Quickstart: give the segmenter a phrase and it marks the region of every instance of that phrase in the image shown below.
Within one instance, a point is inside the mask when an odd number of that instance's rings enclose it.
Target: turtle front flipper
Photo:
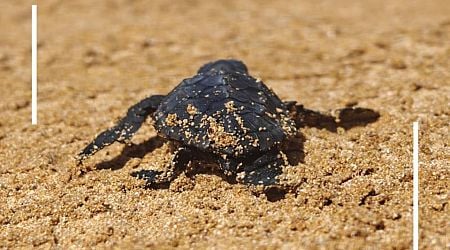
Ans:
[[[125,117],[119,120],[119,122],[113,127],[108,129],[100,134],[88,145],[80,152],[77,158],[79,164],[81,164],[83,160],[94,154],[105,147],[115,142],[125,142],[131,138],[141,126],[147,117],[155,112],[162,100],[166,96],[158,95],[153,95],[142,100],[128,109],[128,111]]]

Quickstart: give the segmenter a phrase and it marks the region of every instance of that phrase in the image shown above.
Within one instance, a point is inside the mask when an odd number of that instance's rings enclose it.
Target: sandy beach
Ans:
[[[39,2],[38,70],[38,125],[31,126],[31,1],[0,1],[0,225],[0,249],[47,249],[143,249],[412,249],[412,122],[420,121],[420,249],[450,249],[449,97],[450,93],[450,4],[447,0],[420,1],[399,0],[391,1],[267,1],[171,1],[157,0],[71,1],[51,0]],[[113,125],[131,106],[148,95],[169,93],[182,79],[192,76],[206,62],[222,58],[237,58],[246,63],[252,75],[259,78],[284,100],[295,100],[309,108],[325,112],[352,105],[374,109],[381,114],[377,122],[337,132],[314,128],[301,128],[299,142],[303,148],[304,161],[285,169],[284,177],[299,188],[275,201],[254,193],[244,185],[227,182],[213,172],[204,171],[194,175],[182,174],[165,189],[147,189],[142,181],[129,175],[138,169],[160,169],[168,150],[155,138],[156,132],[149,120],[134,138],[131,145],[114,144],[77,167],[75,157],[98,133]]]

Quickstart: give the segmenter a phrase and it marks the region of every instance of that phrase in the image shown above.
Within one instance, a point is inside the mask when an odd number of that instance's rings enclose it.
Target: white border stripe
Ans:
[[[419,250],[419,122],[413,122],[413,250]]]
[[[31,44],[32,52],[32,124],[35,125],[37,124],[37,5],[32,5],[32,46]]]

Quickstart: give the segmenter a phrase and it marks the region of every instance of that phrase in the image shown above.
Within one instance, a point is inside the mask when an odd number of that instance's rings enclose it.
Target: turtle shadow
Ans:
[[[98,170],[108,169],[113,170],[117,170],[121,169],[125,166],[127,162],[133,158],[143,158],[147,153],[151,152],[157,148],[161,147],[164,143],[165,140],[161,137],[155,136],[139,144],[135,144],[127,145],[123,148],[120,154],[113,158],[113,159],[96,164],[95,167]]]
[[[345,130],[349,130],[355,127],[361,127],[377,121],[380,116],[378,112],[370,109],[359,109],[360,113],[350,112],[341,116],[341,121],[335,121],[334,117],[318,113],[310,120],[306,120],[307,125],[299,128],[308,127],[313,127],[319,129],[325,129],[336,134],[339,127]],[[167,140],[157,136],[149,139],[139,144],[134,144],[125,146],[119,155],[110,160],[96,164],[95,168],[99,170],[104,169],[118,170],[124,167],[129,160],[133,158],[143,158],[146,154],[163,145]],[[288,161],[291,166],[296,166],[301,163],[305,163],[305,158],[304,143],[307,139],[300,130],[295,136],[285,141],[281,149],[286,154]],[[200,174],[217,175],[223,180],[231,184],[237,184],[236,178],[225,175],[218,167],[203,167],[209,164],[198,164],[199,167],[182,169],[188,178],[195,178],[196,175]],[[263,192],[265,194],[268,201],[275,202],[284,199],[286,194],[293,191],[289,191],[276,187],[271,187]],[[168,189],[171,183],[157,184],[145,187],[149,189]],[[253,193],[258,196],[263,193]],[[139,171],[131,173],[135,174]]]
[[[325,129],[329,131],[334,133],[338,132],[338,129],[341,128],[345,130],[349,130],[355,127],[362,127],[377,121],[380,117],[380,113],[372,109],[367,108],[355,107],[346,107],[337,111],[339,111],[336,117],[329,114],[324,114],[316,111],[308,110],[303,110],[304,114],[299,116],[299,120],[298,124],[300,128],[309,127],[313,127],[319,129]]]

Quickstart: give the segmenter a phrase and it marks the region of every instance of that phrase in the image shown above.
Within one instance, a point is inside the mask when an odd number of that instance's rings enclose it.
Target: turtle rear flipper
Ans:
[[[142,170],[134,172],[131,175],[136,178],[145,180],[148,187],[162,187],[166,186],[184,171],[192,158],[192,151],[188,148],[181,147],[173,153],[172,158],[168,165],[164,171],[148,170]]]
[[[288,165],[288,163],[284,156],[283,152],[276,150],[272,150],[255,159],[253,162],[248,163],[243,167],[243,171],[237,174],[237,180],[242,183],[251,185],[260,186],[276,186],[280,184],[278,177],[283,171],[283,167]]]

